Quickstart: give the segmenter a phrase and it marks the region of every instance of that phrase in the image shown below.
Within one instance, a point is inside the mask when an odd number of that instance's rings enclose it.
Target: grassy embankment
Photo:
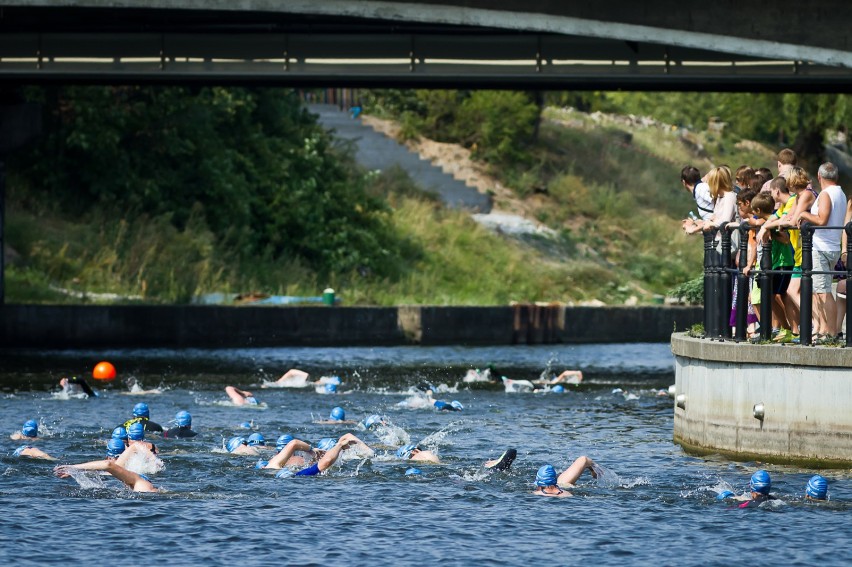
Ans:
[[[246,259],[220,247],[207,229],[190,222],[184,230],[176,230],[166,217],[125,219],[117,212],[94,213],[84,219],[70,218],[40,203],[11,174],[6,234],[8,244],[20,255],[6,271],[6,298],[9,303],[67,303],[117,301],[92,295],[113,292],[124,302],[173,302],[190,295],[212,292],[260,292],[288,295],[317,295],[326,285],[336,288],[345,305],[436,304],[490,305],[519,301],[579,301],[595,299],[618,304],[635,295],[641,303],[700,273],[701,242],[683,237],[676,222],[695,206],[679,184],[679,168],[689,162],[706,171],[710,162],[682,143],[674,131],[653,127],[631,127],[609,120],[597,121],[581,113],[548,109],[529,167],[491,171],[534,211],[537,220],[557,230],[558,237],[514,239],[490,233],[461,212],[447,210],[419,192],[405,175],[397,171],[384,172],[373,180],[373,191],[390,195],[393,223],[400,236],[418,243],[421,253],[406,259],[405,275],[396,282],[355,274],[336,274],[322,281],[298,262],[266,258]],[[731,141],[700,133],[693,136],[717,162],[769,166],[772,154],[737,151]],[[56,289],[83,292],[83,299]]]

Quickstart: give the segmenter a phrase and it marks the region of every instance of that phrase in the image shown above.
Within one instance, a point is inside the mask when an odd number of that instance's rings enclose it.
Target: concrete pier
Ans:
[[[852,462],[852,350],[838,347],[807,347],[710,341],[675,333],[671,339],[676,362],[675,394],[674,441],[693,453],[720,453],[736,459],[800,464],[811,467],[849,467]]]

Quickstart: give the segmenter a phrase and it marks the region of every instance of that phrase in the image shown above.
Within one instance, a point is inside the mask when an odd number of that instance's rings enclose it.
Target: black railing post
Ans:
[[[732,303],[732,280],[730,271],[731,265],[731,232],[725,224],[720,228],[721,234],[721,257],[720,266],[718,271],[719,275],[719,304],[717,308],[719,315],[719,332],[721,337],[726,338],[731,338],[730,315],[730,311]]]
[[[761,333],[760,336],[762,341],[769,341],[772,337],[772,303],[773,299],[772,286],[772,277],[768,272],[772,269],[771,246],[771,240],[762,244],[762,254],[760,262],[760,273],[758,277],[761,291],[760,316]]]
[[[703,232],[704,242],[704,315],[705,337],[715,337],[718,333],[716,301],[717,303],[717,280],[716,276],[717,256],[714,243],[715,230],[708,230]]]
[[[845,230],[847,238],[846,257],[846,320],[846,331],[845,335],[846,343],[846,347],[852,348],[852,333],[849,331],[852,330],[852,301],[849,297],[850,288],[852,287],[852,222],[845,224]],[[840,327],[837,331],[840,332]]]
[[[738,228],[739,232],[739,256],[737,278],[737,288],[735,318],[735,340],[742,341],[746,339],[747,316],[748,306],[748,296],[749,292],[748,285],[749,278],[742,272],[747,264],[749,232],[750,227],[747,221],[743,221]]]
[[[800,288],[800,345],[811,345],[812,341],[812,312],[813,290],[812,274],[813,266],[812,249],[813,245],[812,241],[814,229],[810,222],[805,222],[801,225],[802,253],[802,274]]]

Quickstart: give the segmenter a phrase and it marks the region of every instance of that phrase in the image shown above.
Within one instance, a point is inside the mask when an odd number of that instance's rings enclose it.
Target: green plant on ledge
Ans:
[[[687,331],[687,336],[694,338],[704,338],[705,334],[705,331],[703,323],[696,323],[691,326]]]

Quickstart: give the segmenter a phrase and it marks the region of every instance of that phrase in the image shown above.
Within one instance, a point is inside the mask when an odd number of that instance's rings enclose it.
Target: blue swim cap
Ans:
[[[734,494],[733,492],[729,490],[724,490],[718,494],[717,497],[718,500],[724,500],[724,499],[735,495]]]
[[[242,437],[235,436],[228,440],[226,447],[229,452],[232,452],[240,446],[247,443],[246,438]]]
[[[294,439],[292,435],[287,434],[283,434],[276,440],[276,449],[280,451],[291,441]]]
[[[321,438],[315,445],[315,449],[324,451],[328,451],[336,445],[336,440],[332,438]]]
[[[334,420],[341,421],[345,419],[345,411],[340,407],[335,407],[331,410],[330,419]]]
[[[251,429],[252,427],[252,423],[248,421],[247,421],[240,424],[239,427],[246,429]]]
[[[337,391],[337,385],[332,383],[327,383],[325,386],[325,392],[328,393],[336,393]]]
[[[187,411],[181,411],[176,414],[175,419],[176,425],[180,427],[184,427],[191,426],[191,419],[192,421],[191,414]]]
[[[336,376],[327,377],[325,381],[327,383],[336,385],[340,385],[341,384],[341,380],[338,376],[334,375]]]
[[[446,401],[436,400],[433,405],[439,410],[444,410],[449,405]]]
[[[265,468],[268,463],[268,461],[266,460],[262,460],[262,459],[257,461],[255,465],[255,469],[261,469]]]
[[[33,420],[27,420],[23,425],[21,432],[24,436],[33,438],[38,436],[38,425],[37,421]]]
[[[135,405],[132,412],[134,417],[146,417],[146,418],[150,417],[149,407],[146,403],[140,402]]]
[[[464,406],[458,401],[457,400],[453,400],[450,405],[457,410],[463,410]]]
[[[134,422],[136,423],[131,424],[127,431],[129,439],[136,441],[144,440],[145,434],[145,427],[143,423],[139,422]]]
[[[539,487],[554,486],[557,482],[557,477],[555,469],[552,465],[544,465],[537,471],[535,483]]]
[[[367,418],[363,423],[365,429],[368,429],[375,425],[380,425],[383,421],[381,416],[377,414],[373,414]]]
[[[421,475],[422,473],[421,469],[411,467],[413,468],[406,469],[405,474],[406,476],[415,475]]]
[[[413,451],[413,450],[417,449],[417,445],[410,444],[399,448],[396,453],[397,457],[403,459],[409,459]]]
[[[124,442],[121,439],[113,438],[108,441],[107,446],[107,456],[114,458],[120,456],[124,452],[125,448]]]
[[[292,471],[288,469],[285,468],[280,470],[276,473],[275,478],[288,478],[293,477],[295,473]]]
[[[257,399],[253,396],[246,396],[245,399],[246,403],[250,405],[258,405],[258,403]]]
[[[564,393],[565,390],[563,386],[561,385],[557,385],[552,388],[552,392],[557,393]]]
[[[757,470],[752,476],[750,480],[750,491],[768,495],[771,487],[771,481],[769,473],[764,470]]]
[[[814,499],[823,500],[827,498],[828,481],[820,475],[815,475],[810,478],[806,486],[806,495]]]
[[[128,440],[128,433],[126,429],[122,426],[117,426],[113,431],[111,435],[112,439],[118,439],[123,441]]]
[[[265,446],[265,439],[263,435],[259,433],[252,433],[248,438],[247,442],[249,446]]]

